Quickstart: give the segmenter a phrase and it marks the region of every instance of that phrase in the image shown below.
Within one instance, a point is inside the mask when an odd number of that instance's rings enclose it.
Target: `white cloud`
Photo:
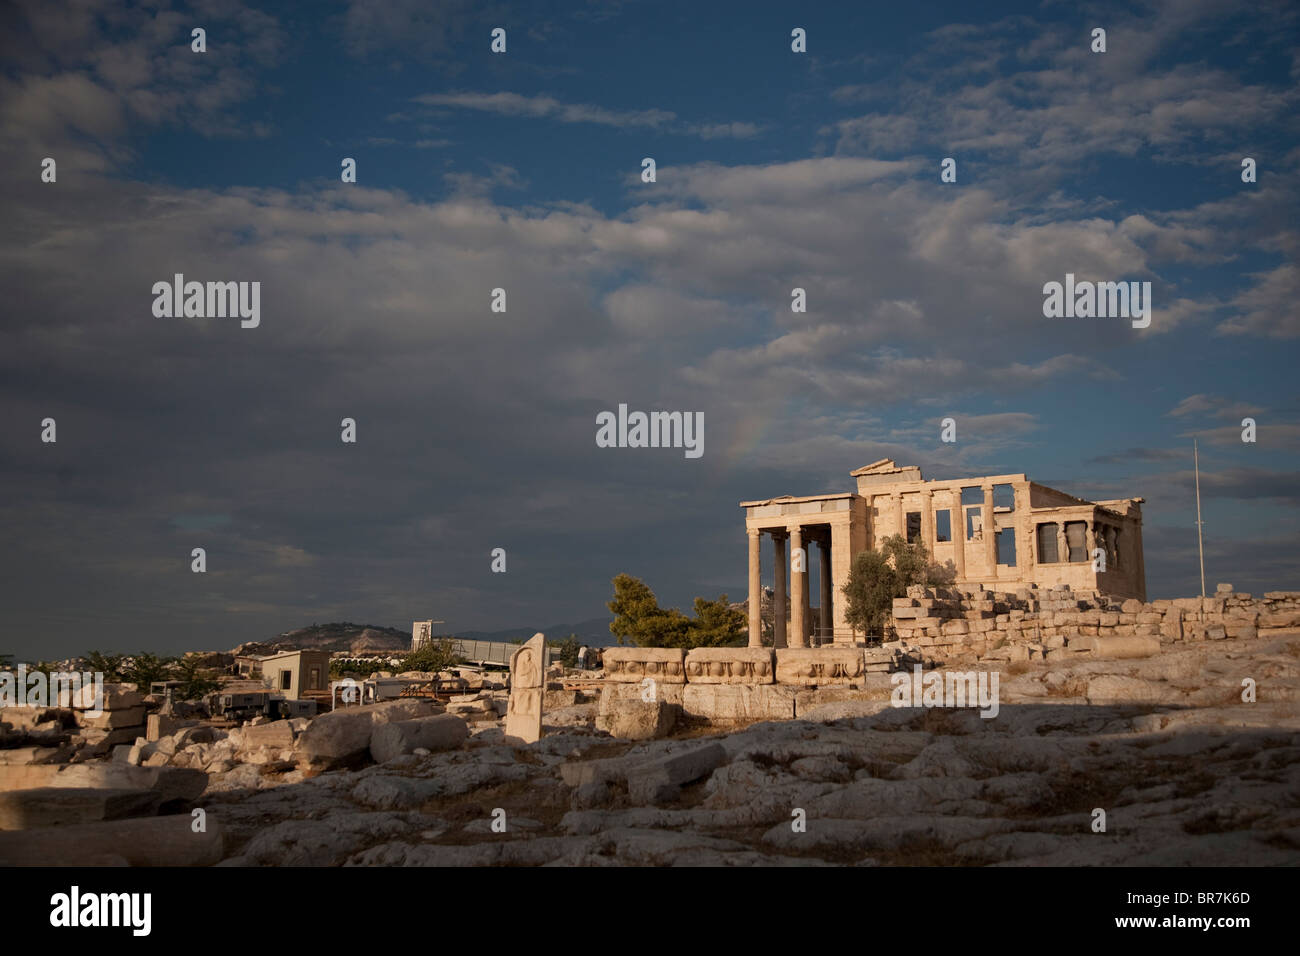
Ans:
[[[618,111],[587,104],[566,104],[553,97],[544,95],[527,96],[510,92],[485,93],[463,92],[443,94],[422,94],[413,98],[415,102],[432,107],[469,109],[509,116],[522,116],[534,118],[548,118],[568,123],[590,123],[624,128],[633,127],[657,128],[665,126],[677,118],[673,112],[655,109],[632,111]]]

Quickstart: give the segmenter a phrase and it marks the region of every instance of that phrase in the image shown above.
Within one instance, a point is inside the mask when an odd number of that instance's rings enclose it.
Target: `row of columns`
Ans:
[[[949,509],[951,539],[954,546],[954,560],[958,580],[965,578],[967,527],[966,506],[962,501],[961,487],[952,488],[953,503]],[[981,507],[983,529],[982,540],[985,561],[991,570],[997,567],[994,506],[994,490],[992,484],[980,485],[983,495]],[[937,545],[934,517],[933,489],[924,488],[920,490],[921,541],[933,557]],[[897,534],[907,539],[907,513],[903,501],[903,492],[889,494],[891,509],[897,517]],[[1016,509],[1027,508],[1028,503],[1017,500]],[[875,537],[878,545],[885,532],[876,532]]]
[[[764,530],[772,536],[774,560],[774,647],[807,647],[808,623],[810,612],[807,554],[802,526],[786,529],[748,529],[749,545],[749,647],[762,647],[761,584],[761,536]],[[817,541],[820,560],[820,587],[819,628],[824,633],[832,629],[832,589],[829,533],[812,536]],[[786,538],[790,540],[790,558],[804,550],[803,568],[792,567],[789,615],[789,634],[787,634],[787,567]]]

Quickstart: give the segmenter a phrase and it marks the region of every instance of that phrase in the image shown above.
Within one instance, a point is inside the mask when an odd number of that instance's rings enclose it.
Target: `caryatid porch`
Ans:
[[[850,492],[797,498],[791,496],[740,503],[745,508],[749,548],[749,646],[762,646],[762,535],[767,534],[772,540],[774,612],[774,646],[800,648],[830,643],[851,645],[856,638],[845,617],[845,604],[841,589],[848,579],[853,554],[867,548],[865,505],[860,497]],[[810,580],[812,545],[816,543],[819,562],[819,613],[816,623],[810,615]]]

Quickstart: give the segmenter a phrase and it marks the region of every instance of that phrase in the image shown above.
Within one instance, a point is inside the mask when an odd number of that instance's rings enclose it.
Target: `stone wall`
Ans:
[[[829,646],[818,648],[669,648],[611,647],[604,651],[604,680],[595,725],[621,737],[659,736],[668,710],[671,714],[669,725],[680,715],[704,719],[716,724],[740,724],[761,720],[789,720],[835,691],[860,690],[873,685],[887,700],[889,683],[888,673],[894,669],[897,653],[891,649]]]
[[[1300,627],[1300,591],[1267,592],[1262,598],[1235,592],[1225,583],[1213,596],[1144,602],[1118,599],[1091,591],[1073,591],[1067,584],[1044,591],[1031,586],[1013,592],[916,587],[909,588],[907,597],[894,600],[893,627],[897,639],[883,644],[901,661],[943,662],[1049,660],[1083,654],[1108,657],[1148,656],[1159,651],[1161,643],[1250,638],[1271,628]]]
[[[640,684],[651,678],[657,685],[720,684],[819,686],[851,684],[865,673],[891,671],[895,654],[892,650],[880,648],[825,646],[818,648],[756,648],[752,647],[680,649],[674,648],[612,647],[604,650],[604,679],[607,684]]]
[[[1155,656],[1166,644],[1206,640],[1248,639],[1271,629],[1300,627],[1300,591],[1267,593],[1261,598],[1233,593],[1226,584],[1212,597],[1144,602],[1073,590],[1067,584],[1042,590],[1031,585],[1015,592],[914,587],[893,605],[895,638],[877,646],[826,646],[815,648],[661,648],[615,647],[605,649],[605,671],[595,725],[618,736],[637,738],[660,736],[681,715],[723,725],[798,718],[841,702],[878,701],[886,707],[892,687],[890,673],[915,666],[982,664],[986,666],[1022,661],[1141,658]]]

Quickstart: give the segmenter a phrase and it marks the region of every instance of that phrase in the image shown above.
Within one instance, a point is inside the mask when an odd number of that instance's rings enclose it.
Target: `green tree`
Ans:
[[[464,661],[455,652],[455,643],[450,637],[430,641],[402,659],[398,666],[398,672],[410,671],[437,672]]]
[[[914,584],[926,584],[945,571],[931,564],[927,550],[919,542],[909,544],[902,536],[894,535],[882,540],[880,551],[870,550],[861,552],[854,558],[848,581],[842,589],[846,602],[846,618],[850,626],[872,638],[881,638],[892,617],[892,600],[906,596],[907,587]]]
[[[119,654],[104,654],[97,650],[92,650],[85,658],[86,669],[91,672],[102,674],[104,682],[121,682],[124,656]]]
[[[846,602],[845,619],[852,628],[869,636],[880,635],[889,617],[897,579],[893,568],[881,551],[867,550],[856,555],[851,566],[848,580],[842,589]]]
[[[123,681],[135,683],[140,693],[148,695],[151,683],[172,679],[172,671],[175,661],[171,658],[167,658],[145,652],[133,656],[121,669],[121,677]]]
[[[330,664],[330,675],[332,679],[340,679],[350,674],[367,677],[378,671],[387,669],[390,665],[384,660],[368,660],[354,661],[332,660]]]
[[[712,601],[698,597],[694,601],[695,618],[691,623],[691,647],[725,647],[744,646],[747,642],[747,618],[745,614],[730,607],[727,595],[723,593],[718,599]]]
[[[561,662],[567,668],[577,668],[578,654],[582,645],[577,635],[572,633],[562,641],[550,643],[555,652],[553,657]]]
[[[180,659],[173,666],[171,679],[183,682],[172,698],[178,701],[196,700],[220,688],[220,682],[214,679],[210,671],[200,666],[200,659],[194,655]]]
[[[696,618],[689,618],[677,609],[664,609],[660,607],[652,590],[640,580],[627,574],[620,574],[613,579],[614,599],[606,605],[615,616],[609,626],[621,645],[628,643],[638,646],[669,647],[733,646],[741,641],[745,616],[729,610],[726,594],[713,602],[699,597],[695,599]]]
[[[663,615],[653,591],[639,579],[621,572],[612,581],[614,588],[614,598],[606,605],[615,618],[609,624],[610,632],[617,638],[620,645],[627,643],[641,645],[649,621]]]
[[[931,564],[929,555],[923,544],[919,542],[909,544],[901,535],[894,535],[886,538],[882,543],[882,551],[893,567],[897,576],[899,585],[903,590],[897,597],[905,596],[907,586],[919,584],[924,585],[931,582]]]
[[[660,607],[652,590],[640,580],[627,574],[620,574],[613,579],[615,591],[613,600],[606,605],[615,616],[609,627],[620,643],[641,646],[677,647],[687,646],[691,621],[677,609],[666,610]]]

